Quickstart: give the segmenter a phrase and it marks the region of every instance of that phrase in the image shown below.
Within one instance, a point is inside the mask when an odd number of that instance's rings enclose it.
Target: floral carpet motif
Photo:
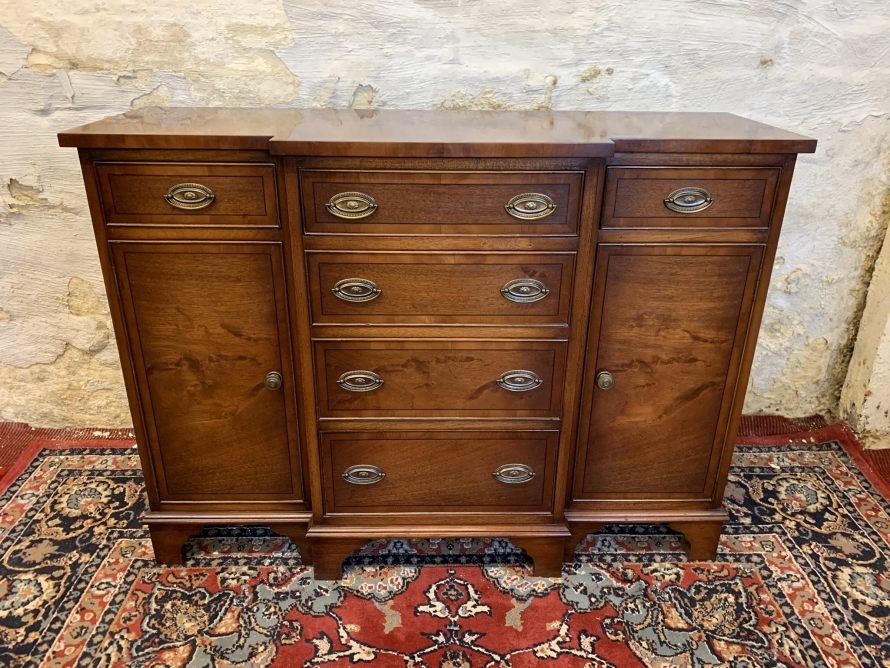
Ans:
[[[142,476],[134,449],[83,447],[43,449],[0,497],[0,666],[127,666],[131,667],[344,666],[459,668],[523,666],[744,668],[786,666],[890,666],[890,505],[838,440],[803,444],[738,446],[725,501],[732,520],[724,528],[718,562],[687,563],[680,536],[661,526],[609,527],[579,546],[575,563],[564,565],[562,579],[529,577],[522,554],[504,540],[374,541],[350,559],[340,582],[316,581],[291,543],[264,528],[210,529],[191,541],[185,567],[157,567],[140,517],[145,509]]]

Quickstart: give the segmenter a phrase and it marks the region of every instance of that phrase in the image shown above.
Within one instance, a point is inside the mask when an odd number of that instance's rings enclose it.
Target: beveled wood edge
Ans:
[[[808,138],[777,140],[743,140],[657,139],[625,138],[605,139],[583,144],[513,143],[353,142],[291,141],[264,135],[251,136],[243,135],[127,134],[91,134],[84,132],[65,131],[58,134],[59,146],[64,148],[117,149],[254,150],[268,150],[271,155],[290,156],[361,157],[413,157],[470,158],[497,155],[507,158],[537,157],[570,158],[610,157],[618,153],[721,153],[734,154],[815,153],[818,140]]]
[[[198,510],[186,512],[162,512],[150,511],[145,514],[141,520],[144,525],[159,524],[230,524],[245,525],[252,524],[265,525],[279,523],[310,523],[312,516],[312,511],[293,512],[269,511],[254,511],[244,512],[240,511],[226,512],[203,512]]]
[[[260,135],[114,134],[93,134],[85,132],[66,131],[58,134],[59,146],[64,148],[115,149],[256,150],[267,150],[273,155],[290,156],[361,157],[419,157],[462,158],[499,156],[507,158],[537,157],[570,158],[610,157],[617,153],[723,153],[733,154],[815,153],[817,140],[808,138],[775,140],[725,139],[721,140],[633,138],[603,139],[588,143],[470,143],[404,142],[290,141],[267,135]]]
[[[399,537],[414,538],[435,538],[454,537],[458,538],[511,536],[520,537],[547,537],[560,538],[569,537],[571,533],[565,523],[543,523],[539,524],[491,524],[469,525],[445,524],[367,525],[362,526],[350,525],[326,525],[312,524],[307,531],[307,538],[361,538],[365,539]]]
[[[268,150],[273,135],[206,135],[184,134],[159,134],[97,133],[81,132],[74,129],[58,133],[59,146],[94,149],[174,149],[197,150]]]
[[[565,518],[568,523],[637,524],[681,522],[725,522],[729,520],[728,512],[721,506],[713,509],[681,510],[613,510],[582,510],[567,508],[565,512]]]
[[[610,139],[603,139],[587,143],[517,143],[451,142],[447,143],[431,142],[314,141],[277,139],[273,137],[267,144],[271,155],[339,157],[377,157],[468,158],[496,156],[506,158],[591,158],[612,156],[615,152],[615,145]]]
[[[308,272],[303,244],[303,225],[301,199],[298,176],[297,159],[283,158],[280,172],[283,183],[282,196],[282,214],[287,216],[287,242],[290,247],[286,258],[290,262],[291,274],[288,293],[294,305],[292,344],[295,362],[299,365],[296,369],[298,411],[301,416],[301,445],[305,454],[304,482],[308,491],[308,499],[314,519],[318,521],[323,517],[321,451],[317,421],[317,391],[314,348],[308,317],[298,317],[298,314],[310,314],[310,297],[308,291]]]
[[[734,451],[744,403],[769,289],[782,226],[789,196],[797,156],[792,154],[784,156],[784,163],[775,193],[770,230],[770,238],[764,249],[758,283],[755,288],[754,303],[749,315],[750,319],[747,339],[740,357],[735,390],[720,461],[718,462],[716,483],[713,495],[715,505],[722,502]]]
[[[817,145],[816,140],[799,135],[800,139],[767,140],[756,140],[712,139],[708,140],[690,139],[613,138],[615,153],[711,153],[744,154],[803,153],[814,153]]]
[[[106,292],[113,333],[118,350],[128,405],[133,424],[149,507],[157,510],[160,502],[160,486],[156,475],[154,458],[150,448],[149,425],[145,415],[136,372],[136,363],[126,331],[126,321],[122,306],[120,285],[110,246],[99,189],[98,178],[91,153],[79,148],[78,155],[95,239]]]

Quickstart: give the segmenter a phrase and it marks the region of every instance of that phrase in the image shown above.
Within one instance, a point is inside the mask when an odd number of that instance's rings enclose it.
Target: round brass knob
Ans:
[[[283,378],[281,374],[277,372],[273,371],[273,372],[268,373],[265,379],[264,384],[267,389],[272,391],[277,390],[282,386]]]
[[[614,385],[614,379],[611,373],[607,371],[602,371],[596,375],[596,383],[599,388],[603,390],[607,390],[611,389]]]

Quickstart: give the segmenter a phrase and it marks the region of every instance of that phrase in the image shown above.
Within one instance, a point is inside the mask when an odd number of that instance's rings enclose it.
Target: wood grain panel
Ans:
[[[444,172],[301,170],[300,175],[305,229],[307,233],[399,234],[572,235],[577,234],[583,172]],[[356,220],[343,220],[330,213],[324,206],[335,194],[357,191],[373,197],[379,208],[370,216]],[[548,217],[535,220],[520,220],[508,214],[504,208],[512,197],[526,193],[539,193],[552,197],[557,207]]]
[[[300,499],[302,494],[295,426],[289,418],[293,397],[293,372],[281,345],[288,345],[286,306],[284,301],[280,245],[143,244],[113,243],[114,262],[120,282],[128,335],[138,360],[137,374],[144,413],[147,418],[163,500]],[[265,376],[275,370],[284,376],[284,387],[274,392],[264,388]]]
[[[428,324],[477,323],[509,325],[550,324],[567,325],[575,254],[506,254],[408,253],[394,254],[372,253],[307,253],[313,322],[317,324],[346,323],[407,323]],[[382,291],[373,301],[357,303],[341,300],[331,291],[337,282],[349,278],[362,278],[373,281]],[[529,303],[516,303],[505,298],[500,291],[510,280],[531,278],[544,284],[550,292],[541,300]]]
[[[359,512],[410,512],[423,513],[448,512],[547,511],[552,508],[553,479],[558,432],[471,431],[461,432],[432,431],[428,432],[322,432],[326,513]],[[378,483],[359,485],[346,482],[341,473],[353,465],[373,465],[383,470],[386,477]],[[533,479],[523,483],[506,483],[496,480],[492,473],[505,464],[524,464],[535,472]]]
[[[320,417],[474,417],[559,417],[565,369],[565,342],[549,341],[315,341]],[[384,380],[383,386],[373,391],[355,392],[343,389],[336,383],[342,374],[355,370],[372,371]],[[543,384],[533,389],[517,392],[501,388],[496,382],[502,373],[513,370],[532,371],[541,378]]]
[[[779,172],[777,168],[686,168],[664,167],[660,168],[610,167],[607,172],[602,222],[602,228],[692,228],[703,227],[726,228],[768,228]],[[713,196],[713,204],[704,210],[696,213],[682,213],[671,211],[663,202],[674,191],[685,187],[694,187],[706,189]]]
[[[595,346],[586,375],[586,396],[592,397],[586,438],[580,442],[582,451],[577,473],[576,498],[627,499],[680,495],[705,496],[712,480],[712,454],[721,447],[735,379],[729,374],[737,369],[737,361],[746,332],[763,246],[600,246],[595,283],[596,318],[592,321],[591,343]],[[604,391],[594,384],[597,372],[610,371],[615,387]]]
[[[277,202],[274,164],[161,163],[97,163],[96,167],[106,220],[109,225],[182,226],[225,226],[278,227]],[[214,195],[214,201],[204,209],[185,210],[174,207],[165,200],[165,196],[172,187],[183,183],[196,183],[210,189]]]
[[[446,159],[460,157],[600,157],[622,152],[703,153],[727,154],[815,152],[816,140],[727,113],[699,112],[558,111],[552,109],[525,111],[455,111],[451,110],[228,108],[154,108],[139,109],[60,133],[59,145],[89,148],[158,149],[269,149],[273,154],[298,156],[411,157]]]

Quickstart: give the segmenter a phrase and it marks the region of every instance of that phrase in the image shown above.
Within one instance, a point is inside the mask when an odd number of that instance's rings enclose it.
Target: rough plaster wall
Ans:
[[[860,440],[867,447],[890,447],[890,243],[884,242],[868,289],[866,303],[840,401],[840,415],[850,423],[860,434]]]
[[[798,415],[835,409],[871,269],[890,215],[886,179],[890,166],[890,16],[886,0],[772,2],[768,0],[666,0],[656,3],[604,0],[499,1],[433,0],[406,2],[323,0],[277,3],[272,0],[187,1],[77,0],[0,0],[0,293],[0,417],[47,425],[124,425],[129,421],[75,151],[56,148],[56,131],[134,107],[153,105],[249,105],[487,109],[595,109],[731,111],[819,138],[819,153],[799,160],[747,402],[747,410]]]

